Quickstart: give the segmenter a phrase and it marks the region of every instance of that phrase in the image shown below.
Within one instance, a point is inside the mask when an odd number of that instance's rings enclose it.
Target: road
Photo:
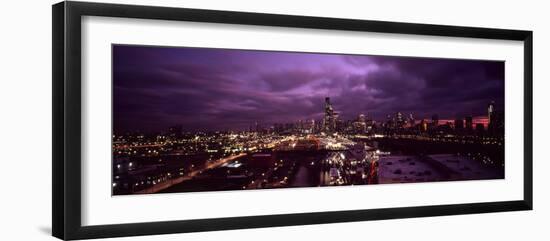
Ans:
[[[148,188],[135,192],[135,194],[148,194],[155,193],[180,183],[191,179],[197,175],[209,169],[215,168],[227,163],[236,159],[247,155],[245,152],[240,154],[234,155],[211,162],[200,168],[188,173],[187,175],[180,177],[168,180],[164,182],[158,183]]]

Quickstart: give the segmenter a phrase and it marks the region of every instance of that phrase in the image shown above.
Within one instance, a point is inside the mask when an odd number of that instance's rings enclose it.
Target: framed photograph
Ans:
[[[532,32],[528,31],[238,12],[78,2],[68,1],[53,5],[53,236],[63,239],[79,239],[359,221],[524,210],[532,210]]]

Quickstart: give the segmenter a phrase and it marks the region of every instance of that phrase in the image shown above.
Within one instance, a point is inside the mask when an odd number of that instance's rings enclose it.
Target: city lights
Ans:
[[[496,61],[466,60],[382,56],[367,56],[194,48],[166,48],[118,45],[113,47],[113,84],[112,189],[114,195],[237,190],[336,186],[495,179],[504,178],[504,118],[503,77],[504,63]]]

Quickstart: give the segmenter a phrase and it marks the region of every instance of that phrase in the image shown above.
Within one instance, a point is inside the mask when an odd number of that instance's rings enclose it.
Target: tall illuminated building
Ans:
[[[495,107],[495,102],[491,101],[488,106],[487,108],[488,126],[488,130],[489,134],[493,135],[502,136],[504,133],[504,112],[502,111],[498,111]]]
[[[495,116],[494,113],[495,112],[494,105],[495,102],[493,101],[492,100],[489,104],[487,109],[488,113],[488,121],[489,129],[494,121]]]
[[[412,113],[410,113],[408,119],[409,126],[411,127],[415,126],[415,119]]]
[[[327,133],[333,133],[336,129],[336,122],[337,114],[335,113],[331,103],[330,102],[330,97],[326,97],[325,100],[325,110],[323,122],[323,131]]]
[[[357,119],[357,120],[353,122],[353,128],[356,134],[357,133],[365,133],[367,130],[366,120],[366,116],[364,114],[360,114]]]
[[[426,120],[424,119],[422,119],[420,123],[420,130],[424,132],[428,130],[428,124]]]
[[[366,121],[366,116],[364,114],[360,114],[358,117],[358,121],[361,122],[365,123]]]
[[[403,116],[404,115],[400,112],[397,112],[396,115],[396,121],[400,127],[402,125],[404,121]]]

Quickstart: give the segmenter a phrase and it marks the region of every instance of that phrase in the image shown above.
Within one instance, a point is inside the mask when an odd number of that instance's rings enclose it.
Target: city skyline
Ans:
[[[336,186],[500,179],[504,178],[504,63],[495,61],[333,54],[302,53],[269,51],[113,45],[113,88],[112,195],[119,195]]]
[[[387,116],[400,112],[406,114],[413,113],[416,119],[429,119],[435,114],[442,120],[463,119],[468,116],[475,118],[487,116],[487,104],[493,100],[497,109],[504,109],[504,63],[494,61],[358,55],[327,54],[196,48],[162,48],[158,47],[115,45],[113,49],[113,98],[114,131],[163,131],[174,125],[181,125],[185,131],[209,130],[213,131],[234,130],[248,130],[253,122],[268,125],[279,123],[290,123],[302,120],[322,121],[324,113],[323,100],[329,96],[342,120],[353,120],[362,113],[377,121],[383,121]]]

